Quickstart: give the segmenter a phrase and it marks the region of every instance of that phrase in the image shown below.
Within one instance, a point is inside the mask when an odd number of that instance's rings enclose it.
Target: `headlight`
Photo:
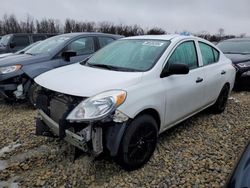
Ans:
[[[0,74],[5,74],[14,72],[20,70],[20,68],[23,66],[19,65],[12,65],[14,66],[0,67]]]
[[[238,63],[237,66],[241,68],[245,68],[250,67],[250,62],[245,62],[243,63]]]
[[[107,116],[111,113],[117,108],[125,101],[126,97],[126,92],[122,90],[112,90],[97,95],[93,97],[91,97],[83,101],[77,106],[71,112],[66,119],[71,122],[77,122],[90,121],[99,120]]]

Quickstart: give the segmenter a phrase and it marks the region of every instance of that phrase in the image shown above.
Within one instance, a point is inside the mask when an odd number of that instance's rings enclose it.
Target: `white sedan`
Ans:
[[[56,69],[45,73],[37,77],[35,81],[43,88],[37,99],[38,116],[36,126],[37,135],[58,137],[67,141],[77,148],[86,152],[91,152],[97,155],[105,151],[111,156],[116,158],[118,163],[125,169],[130,170],[136,169],[146,164],[154,152],[159,134],[195,114],[209,107],[216,113],[224,112],[228,97],[233,86],[236,72],[231,62],[218,48],[208,41],[192,36],[166,35],[150,36],[125,37],[113,43],[100,50],[91,57],[80,63]]]

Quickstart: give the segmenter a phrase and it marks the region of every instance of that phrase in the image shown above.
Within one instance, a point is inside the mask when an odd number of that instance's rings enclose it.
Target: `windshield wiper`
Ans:
[[[25,54],[29,55],[33,55],[35,54],[25,52]],[[22,54],[23,54],[23,53],[22,52]]]
[[[225,54],[238,54],[245,55],[250,54],[250,52],[222,52]]]
[[[117,68],[115,67],[110,65],[100,64],[94,64],[86,63],[87,66],[94,67],[98,67],[110,70],[113,70]]]
[[[98,64],[88,63],[88,61],[85,65],[92,67],[98,67],[110,70],[120,71],[131,72],[140,72],[140,70],[131,69],[131,68],[118,67],[110,65],[102,64]]]

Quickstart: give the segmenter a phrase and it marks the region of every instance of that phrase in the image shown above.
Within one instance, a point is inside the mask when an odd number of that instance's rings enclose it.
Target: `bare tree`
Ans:
[[[167,33],[163,30],[163,29],[155,27],[156,28],[153,28],[147,31],[147,34],[150,35],[159,35]]]
[[[222,37],[224,36],[225,30],[223,28],[219,28],[218,33],[219,31],[219,36]]]

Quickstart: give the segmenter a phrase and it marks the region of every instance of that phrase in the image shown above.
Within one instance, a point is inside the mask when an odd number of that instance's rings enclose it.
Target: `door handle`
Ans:
[[[203,81],[203,78],[198,77],[196,81],[196,83],[199,83]]]
[[[221,71],[221,75],[223,75],[227,73],[225,72],[227,71],[223,70]]]

